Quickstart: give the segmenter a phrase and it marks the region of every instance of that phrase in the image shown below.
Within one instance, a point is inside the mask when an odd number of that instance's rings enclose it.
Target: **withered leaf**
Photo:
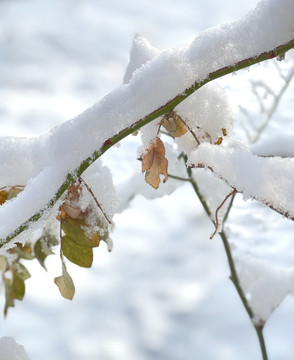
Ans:
[[[180,137],[186,133],[187,131],[187,129],[184,123],[180,117],[179,117],[174,111],[172,115],[168,117],[164,117],[164,118],[161,123],[163,127],[167,130],[170,135],[175,138],[176,137]]]
[[[65,299],[72,300],[74,296],[75,292],[75,287],[73,281],[71,277],[67,271],[65,266],[62,262],[62,275],[54,279],[54,282],[58,287],[61,294]]]
[[[160,174],[164,175],[165,177],[163,181],[164,182],[168,181],[168,176],[167,172],[168,162],[165,156],[165,149],[164,145],[160,139],[156,138],[152,145],[142,157],[142,172],[146,172],[145,177],[146,182],[156,189],[158,188],[160,181]]]

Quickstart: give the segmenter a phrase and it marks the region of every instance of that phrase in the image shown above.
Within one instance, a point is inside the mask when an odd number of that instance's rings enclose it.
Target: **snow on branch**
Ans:
[[[205,143],[200,145],[198,149],[190,154],[188,162],[190,166],[208,168],[218,177],[224,180],[233,188],[244,195],[246,199],[253,198],[294,221],[294,191],[293,187],[294,169],[294,158],[287,158],[273,157],[269,158],[259,157],[245,150],[236,149],[225,147],[215,146]]]
[[[129,69],[136,69],[129,82],[106,96],[92,107],[73,119],[51,130],[47,135],[32,139],[4,138],[0,140],[0,186],[27,185],[16,199],[6,202],[0,209],[1,226],[0,231],[1,246],[8,245],[18,235],[29,228],[30,224],[50,214],[50,209],[56,205],[66,191],[88,167],[112,146],[134,131],[149,123],[160,116],[168,113],[194,92],[210,81],[251,65],[282,54],[294,47],[294,0],[265,0],[260,2],[256,8],[238,21],[209,29],[196,37],[189,46],[154,52],[150,51],[150,60],[140,67],[140,61],[131,58],[131,62],[137,63]]]

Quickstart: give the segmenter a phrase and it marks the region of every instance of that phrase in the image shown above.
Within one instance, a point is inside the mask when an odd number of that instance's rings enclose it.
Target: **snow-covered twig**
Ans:
[[[284,159],[277,157],[266,158],[254,155],[248,151],[217,146],[206,143],[200,145],[198,149],[191,154],[189,160],[189,165],[198,168],[206,168],[213,172],[216,176],[223,180],[230,186],[243,195],[248,199],[254,199],[258,201],[291,220],[294,220],[294,192],[293,187],[294,165],[294,159],[290,158]]]

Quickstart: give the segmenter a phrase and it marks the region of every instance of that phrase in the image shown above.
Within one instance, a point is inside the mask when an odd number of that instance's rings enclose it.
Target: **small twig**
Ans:
[[[279,92],[277,95],[273,95],[274,100],[271,106],[268,110],[266,119],[262,125],[257,129],[257,132],[254,138],[251,142],[256,143],[259,138],[260,138],[261,134],[268,124],[272,118],[278,107],[284,94],[292,80],[294,76],[294,67],[293,67],[286,76],[281,76],[281,77],[284,81],[284,85],[281,87]],[[267,86],[264,85],[268,92]]]
[[[188,178],[185,178],[169,174],[168,173],[168,177],[176,180],[190,182],[192,181]]]
[[[103,209],[96,198],[92,190],[89,186],[85,181],[84,179],[80,177],[79,180],[80,181],[82,182],[88,191],[90,193],[96,204],[101,211],[105,218],[109,224],[113,224],[112,223]]]
[[[217,208],[215,212],[215,231],[213,233],[210,237],[210,239],[214,239],[213,238],[217,232],[219,227],[219,222],[218,215],[219,211],[223,206],[228,199],[228,198],[237,193],[237,190],[235,189],[233,189],[225,198],[222,202]],[[228,212],[226,215],[228,216]]]
[[[197,137],[195,133],[194,132],[182,117],[179,115],[173,110],[171,111],[171,115],[175,114],[181,121],[185,126],[194,138],[198,145],[200,145],[200,142]]]

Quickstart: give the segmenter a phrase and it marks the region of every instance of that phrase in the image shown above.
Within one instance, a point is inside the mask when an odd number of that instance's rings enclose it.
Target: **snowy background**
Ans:
[[[260,352],[255,332],[231,282],[224,250],[218,236],[211,242],[208,237],[214,230],[189,185],[185,184],[171,195],[150,201],[138,195],[127,210],[115,216],[114,249],[110,255],[104,245],[95,250],[95,262],[91,270],[68,266],[78,291],[73,302],[62,299],[53,281],[54,276],[60,275],[60,262],[53,257],[47,259],[48,274],[37,264],[30,264],[31,279],[26,282],[27,293],[23,302],[19,302],[0,323],[0,337],[11,336],[24,346],[30,360],[80,360],[148,359],[163,360],[198,359],[209,360],[260,359]],[[0,5],[0,113],[1,135],[37,136],[88,108],[100,98],[120,85],[129,59],[129,52],[134,35],[138,33],[148,38],[155,47],[162,48],[186,44],[198,33],[206,28],[236,19],[256,5],[257,0],[244,2],[228,0],[191,1],[147,1],[135,2],[59,0],[1,0]],[[259,293],[265,294],[265,301],[273,289],[280,293],[292,282],[294,260],[293,237],[294,224],[253,201],[243,202],[241,195],[236,200],[228,222],[228,233],[241,270],[248,287],[254,273],[256,279],[260,274]],[[247,139],[240,125],[245,116],[238,110],[240,104],[258,117],[258,108],[248,80],[259,78],[279,87],[279,77],[272,64],[243,71],[220,81],[227,89],[232,108],[237,120],[237,134]],[[289,295],[268,320],[264,332],[270,360],[290,359],[294,351],[294,299]],[[134,171],[140,174],[140,164],[136,159],[138,139],[132,137],[108,153],[104,160],[114,173],[114,182],[119,185],[133,176]],[[261,141],[280,141],[285,128],[288,136],[293,132],[292,117],[293,91],[288,89],[281,105]],[[250,265],[248,278],[246,272],[246,264]],[[0,302],[2,306],[4,295],[2,290]]]

